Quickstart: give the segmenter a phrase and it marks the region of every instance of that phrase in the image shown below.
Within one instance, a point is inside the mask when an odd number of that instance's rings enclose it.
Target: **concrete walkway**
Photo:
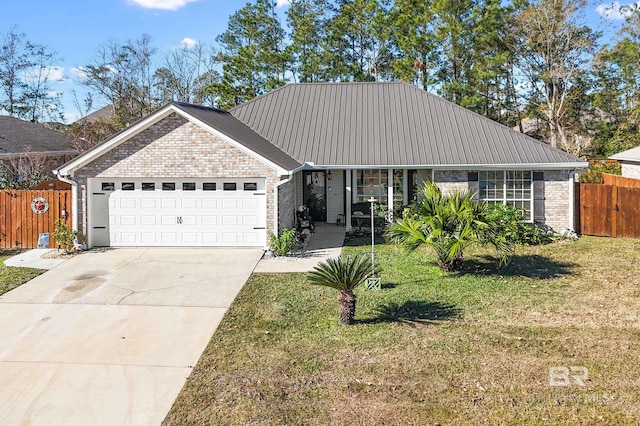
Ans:
[[[65,262],[68,259],[62,258],[58,259],[54,258],[43,258],[42,256],[55,250],[56,249],[31,249],[5,260],[4,265],[12,267],[23,267],[39,269],[51,269]]]
[[[254,272],[274,273],[293,272],[307,272],[312,270],[320,262],[330,258],[340,256],[345,237],[345,228],[332,224],[318,224],[311,238],[304,254],[300,256],[290,257],[279,257],[260,260]]]
[[[0,297],[0,425],[160,425],[227,309],[252,272],[263,252],[259,249],[116,249],[81,254]]]

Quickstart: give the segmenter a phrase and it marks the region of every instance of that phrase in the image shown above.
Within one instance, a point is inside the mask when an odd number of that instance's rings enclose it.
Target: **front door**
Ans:
[[[312,220],[319,222],[326,222],[326,171],[303,171],[303,198],[304,204],[308,207]]]

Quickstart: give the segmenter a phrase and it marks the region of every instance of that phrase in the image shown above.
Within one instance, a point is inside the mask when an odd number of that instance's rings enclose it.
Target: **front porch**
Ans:
[[[386,207],[387,217],[389,221],[414,199],[418,185],[425,180],[431,180],[433,173],[431,169],[403,169],[381,168],[379,169],[337,169],[305,170],[297,173],[294,177],[296,208],[303,205],[308,207],[312,219],[317,223],[345,225],[347,230],[353,227],[369,227],[371,223],[371,205],[369,201],[373,196],[377,205]]]

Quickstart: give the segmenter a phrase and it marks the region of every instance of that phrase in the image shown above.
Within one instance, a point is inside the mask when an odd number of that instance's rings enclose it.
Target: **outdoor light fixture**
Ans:
[[[328,180],[332,180],[332,172],[329,170],[327,173],[327,178]]]

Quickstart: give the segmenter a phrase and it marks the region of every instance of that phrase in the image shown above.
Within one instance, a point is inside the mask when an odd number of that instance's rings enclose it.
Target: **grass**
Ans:
[[[9,267],[4,265],[5,260],[19,253],[19,251],[11,249],[0,249],[0,295],[1,295],[21,285],[44,272],[43,270],[33,269],[29,268]]]
[[[165,424],[358,425],[517,424],[639,424],[640,375],[636,368],[640,353],[640,241],[584,237],[576,242],[569,241],[521,249],[509,266],[497,271],[490,252],[478,250],[468,255],[462,272],[451,274],[440,273],[429,250],[408,255],[387,244],[377,247],[377,259],[383,270],[383,291],[368,291],[359,287],[355,326],[340,326],[337,317],[336,291],[306,284],[304,274],[254,274],[229,310],[165,420]],[[548,380],[551,366],[587,367],[589,375],[584,386],[551,387]],[[343,249],[349,253],[368,251],[370,247],[357,245]]]

